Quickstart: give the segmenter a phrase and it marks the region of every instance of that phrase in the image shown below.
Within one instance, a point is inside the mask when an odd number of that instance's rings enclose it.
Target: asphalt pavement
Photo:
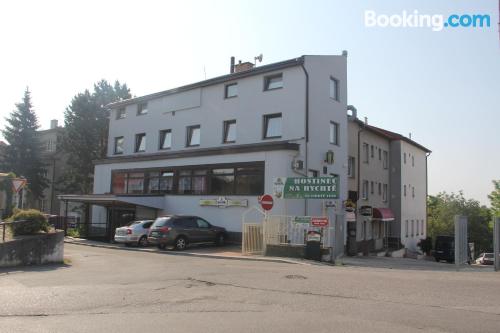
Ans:
[[[260,332],[498,332],[500,325],[500,273],[483,270],[472,271],[414,270],[396,266],[392,269],[351,265],[345,267],[256,261],[245,261],[169,255],[157,252],[130,251],[66,244],[65,249],[66,264],[0,270],[0,332]]]

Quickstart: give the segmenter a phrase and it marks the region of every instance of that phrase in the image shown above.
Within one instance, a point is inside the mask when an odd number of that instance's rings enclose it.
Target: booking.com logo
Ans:
[[[408,28],[432,28],[433,31],[440,31],[447,27],[454,28],[462,27],[485,28],[490,27],[491,21],[490,15],[486,14],[452,14],[445,18],[445,16],[440,14],[428,15],[430,14],[419,14],[418,10],[409,13],[405,10],[400,14],[387,15],[385,14],[378,14],[372,10],[365,10],[364,21],[366,27],[385,27]]]

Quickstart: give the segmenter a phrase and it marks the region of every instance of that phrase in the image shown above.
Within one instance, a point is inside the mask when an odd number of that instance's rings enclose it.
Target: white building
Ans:
[[[351,254],[364,253],[389,247],[394,249],[403,246],[411,250],[416,250],[418,241],[426,236],[426,227],[427,211],[426,207],[427,189],[427,158],[431,151],[409,138],[371,125],[358,119],[354,107],[348,118],[349,163],[348,174],[348,196],[356,210],[348,213],[347,234],[347,253]]]
[[[155,217],[160,214],[191,214],[198,215],[237,234],[241,232],[243,211],[258,203],[256,197],[273,191],[274,177],[326,176],[337,175],[339,179],[339,198],[335,205],[340,208],[347,197],[347,73],[346,56],[316,56],[312,55],[258,67],[250,63],[232,65],[230,74],[166,91],[122,101],[110,105],[111,111],[107,159],[95,161],[94,196],[63,196],[63,200],[84,202],[92,205],[92,225],[105,227],[107,235],[127,219]],[[277,199],[272,214],[305,215],[321,215],[321,200],[290,200],[286,203]],[[325,163],[325,154],[329,151],[334,152],[334,163]]]

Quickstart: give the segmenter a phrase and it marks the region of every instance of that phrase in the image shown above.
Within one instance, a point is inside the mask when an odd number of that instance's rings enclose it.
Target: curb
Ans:
[[[293,260],[274,257],[261,258],[257,257],[224,256],[223,255],[207,254],[202,254],[185,252],[163,251],[151,250],[147,249],[119,247],[110,245],[78,242],[79,241],[72,239],[74,238],[66,237],[71,239],[69,240],[65,238],[64,243],[76,245],[92,247],[126,251],[147,252],[159,254],[178,256],[194,257],[203,258],[248,261],[270,262],[279,263],[293,264],[312,265],[320,264],[322,263],[317,263],[297,261]]]

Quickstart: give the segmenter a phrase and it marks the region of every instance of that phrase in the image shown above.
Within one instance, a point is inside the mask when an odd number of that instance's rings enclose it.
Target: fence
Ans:
[[[314,227],[307,223],[298,223],[294,222],[294,216],[274,215],[268,217],[267,221],[264,224],[264,243],[277,245],[281,244],[298,245],[306,245],[307,233],[310,231],[318,231],[321,235],[321,245],[324,247],[330,247],[332,243],[332,235],[333,227],[330,226],[325,228]]]

